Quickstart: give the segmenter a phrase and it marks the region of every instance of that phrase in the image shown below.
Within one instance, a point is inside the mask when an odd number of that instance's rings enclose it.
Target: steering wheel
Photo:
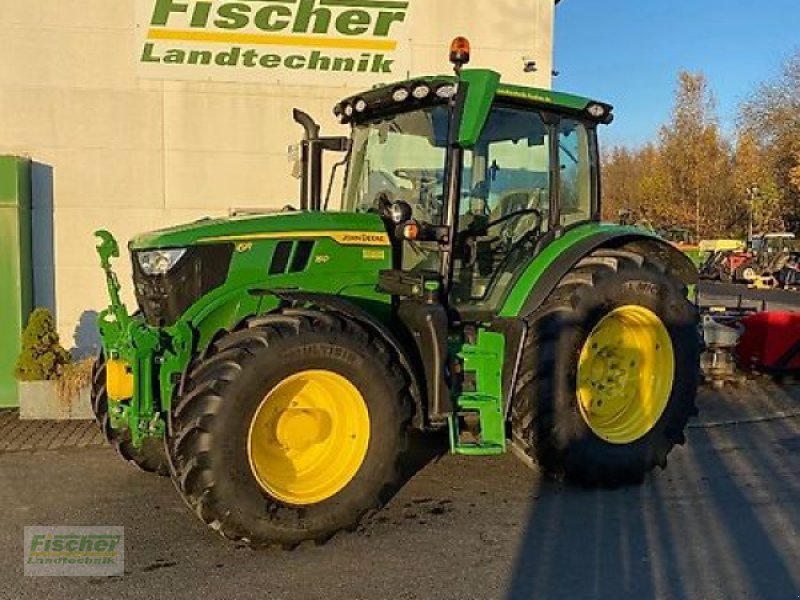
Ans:
[[[523,217],[530,215],[536,217],[535,225],[528,230],[525,234],[534,233],[540,231],[543,223],[543,215],[539,209],[531,208],[525,208],[510,212],[502,217],[479,227],[478,235],[483,232],[487,232],[498,225],[505,225],[500,232],[499,238],[504,238],[508,244],[513,244],[513,226]]]
[[[422,186],[435,183],[439,180],[436,175],[432,176],[428,174],[428,171],[420,169],[416,171],[419,174],[415,174],[414,170],[406,169],[397,169],[392,173],[398,177],[404,179],[413,183],[417,182]]]
[[[539,209],[526,208],[514,211],[494,221],[487,222],[475,221],[464,230],[459,233],[457,245],[463,249],[472,248],[470,255],[474,261],[477,256],[475,250],[477,242],[477,238],[487,236],[490,229],[506,224],[499,234],[486,241],[491,245],[502,254],[510,252],[519,241],[523,241],[540,232],[543,222],[543,215]],[[526,231],[518,241],[513,239],[513,228],[509,228],[510,222],[529,215],[536,217],[535,226]],[[493,244],[502,243],[499,247]]]

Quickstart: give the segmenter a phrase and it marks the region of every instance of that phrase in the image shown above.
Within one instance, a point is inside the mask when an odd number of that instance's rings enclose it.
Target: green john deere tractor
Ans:
[[[635,228],[601,224],[597,127],[612,122],[611,106],[579,97],[505,84],[490,70],[461,70],[469,55],[458,43],[451,52],[457,76],[425,77],[377,88],[343,100],[334,111],[352,130],[349,138],[321,137],[313,119],[295,110],[295,120],[306,129],[298,160],[303,174],[300,205],[278,213],[207,220],[138,236],[130,244],[138,312],[128,314],[109,261],[120,253],[111,234],[97,232],[112,304],[99,319],[104,348],[94,373],[93,406],[104,433],[124,457],[144,470],[169,475],[193,512],[224,537],[258,546],[323,541],[340,530],[354,528],[364,514],[385,502],[404,480],[411,430],[448,431],[452,453],[478,456],[497,455],[510,449],[551,476],[597,487],[639,483],[655,466],[663,466],[694,412],[699,358],[696,310],[686,298],[697,272],[685,256],[653,234]],[[327,211],[322,170],[325,152],[341,152],[346,169],[341,211]]]

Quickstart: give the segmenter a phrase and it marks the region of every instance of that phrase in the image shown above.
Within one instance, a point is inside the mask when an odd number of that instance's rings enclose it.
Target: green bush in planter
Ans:
[[[55,380],[59,378],[65,365],[70,364],[70,354],[60,344],[59,336],[56,330],[53,316],[48,309],[39,308],[33,311],[22,334],[22,349],[15,367],[15,377],[21,381],[38,381]]]

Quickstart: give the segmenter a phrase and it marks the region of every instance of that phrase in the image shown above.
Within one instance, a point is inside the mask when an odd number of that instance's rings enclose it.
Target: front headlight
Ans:
[[[148,276],[161,276],[165,275],[177,265],[180,260],[186,253],[186,249],[170,249],[168,250],[163,250],[145,251],[137,253],[137,260],[144,274]]]

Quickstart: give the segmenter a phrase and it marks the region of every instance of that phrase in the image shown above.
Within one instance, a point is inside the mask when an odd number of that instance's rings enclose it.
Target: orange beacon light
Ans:
[[[469,40],[464,37],[457,37],[452,41],[450,49],[450,61],[454,64],[457,71],[470,62],[470,57],[471,49]]]

